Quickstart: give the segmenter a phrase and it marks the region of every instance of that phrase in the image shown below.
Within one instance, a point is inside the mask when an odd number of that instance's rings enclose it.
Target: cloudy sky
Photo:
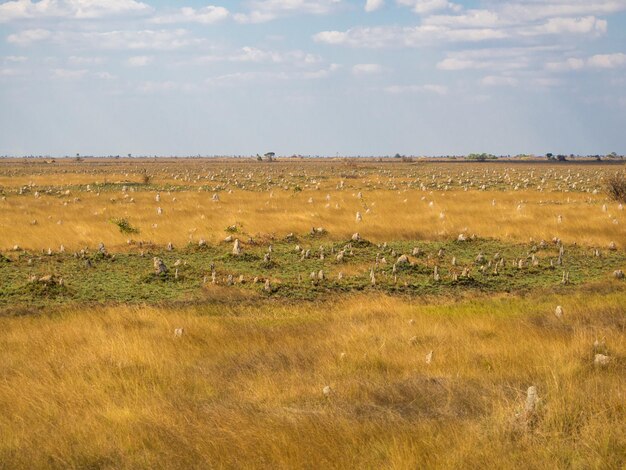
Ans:
[[[185,0],[0,0],[0,154],[98,155],[119,154],[179,155],[252,154],[274,151],[280,155],[385,155],[389,154],[438,155],[483,152],[502,154],[535,153],[626,153],[626,0],[211,0],[207,1]]]

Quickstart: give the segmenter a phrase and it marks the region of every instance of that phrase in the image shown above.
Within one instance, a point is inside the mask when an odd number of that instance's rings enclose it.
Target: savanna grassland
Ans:
[[[621,164],[522,162],[469,163],[459,162],[287,159],[269,163],[242,159],[18,159],[0,161],[0,468],[538,468],[626,468],[626,264],[626,216],[620,203],[607,197],[605,180],[625,169]]]

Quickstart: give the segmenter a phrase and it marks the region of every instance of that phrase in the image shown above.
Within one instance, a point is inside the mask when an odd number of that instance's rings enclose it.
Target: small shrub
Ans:
[[[136,233],[134,234],[139,233],[139,229],[136,228],[132,226],[128,220],[124,218],[119,218],[121,219],[114,219],[110,222],[116,225],[117,225],[121,233],[127,234]]]
[[[626,176],[623,174],[616,174],[609,177],[606,181],[606,189],[609,197],[613,200],[621,202],[626,204]]]
[[[149,175],[145,170],[142,174],[142,182],[144,185],[148,185],[151,181],[152,179],[152,175]]]

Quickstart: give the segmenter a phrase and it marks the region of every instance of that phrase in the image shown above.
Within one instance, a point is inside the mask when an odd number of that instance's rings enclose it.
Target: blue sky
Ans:
[[[501,154],[536,153],[626,153],[626,0],[505,0],[497,1],[409,0],[248,0],[244,1],[16,0],[0,2],[0,154],[111,155],[246,155],[274,151],[280,155],[386,155],[391,154],[438,155],[486,152]]]

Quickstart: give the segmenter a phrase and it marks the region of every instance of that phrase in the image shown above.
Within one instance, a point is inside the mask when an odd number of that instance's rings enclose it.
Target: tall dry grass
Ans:
[[[110,220],[124,218],[141,231],[137,238],[160,244],[197,242],[201,238],[214,243],[225,237],[224,228],[237,223],[245,234],[283,236],[289,233],[304,234],[314,227],[324,226],[332,239],[346,239],[356,231],[368,239],[379,242],[403,239],[438,239],[456,237],[460,232],[520,242],[558,237],[569,243],[604,246],[613,241],[619,244],[624,237],[624,213],[602,193],[603,181],[617,170],[611,166],[526,164],[377,163],[371,161],[299,160],[265,164],[244,160],[102,159],[79,162],[69,159],[46,165],[40,160],[11,160],[0,162],[0,193],[7,194],[0,202],[0,251],[17,245],[32,249],[54,249],[62,244],[71,249],[97,245],[101,241],[111,248],[122,248],[127,238]],[[154,200],[159,187],[173,187],[172,192],[162,191],[160,203]],[[219,193],[221,202],[212,202],[213,189]],[[105,183],[113,183],[99,193],[97,187]],[[356,223],[356,211],[363,215],[363,222]],[[150,185],[141,184],[145,175],[150,177]],[[28,193],[18,196],[18,190],[25,187]]]
[[[67,196],[10,196],[0,203],[0,249],[8,250],[16,244],[24,248],[37,249],[57,248],[62,244],[69,249],[76,249],[104,242],[108,247],[122,249],[129,237],[161,244],[171,242],[179,246],[202,239],[215,243],[221,241],[227,234],[224,230],[235,223],[245,235],[283,237],[289,233],[304,235],[313,227],[325,227],[331,239],[346,240],[357,230],[366,239],[378,242],[408,239],[434,240],[456,238],[461,232],[516,242],[524,242],[559,237],[567,243],[606,247],[612,240],[621,245],[625,234],[626,216],[616,203],[607,202],[605,196],[561,193],[541,193],[529,190],[510,192],[478,191],[449,191],[425,192],[418,190],[395,191],[383,190],[362,190],[362,198],[357,197],[358,192],[349,190],[305,191],[297,193],[281,190],[264,193],[236,190],[231,193],[221,192],[219,202],[212,202],[212,193],[191,191],[162,193],[160,202],[155,201],[156,192],[140,191],[128,193],[80,193]],[[123,234],[110,220],[124,218],[141,231],[138,235]],[[363,221],[356,222],[356,211],[362,213]],[[156,212],[160,206],[162,214]]]
[[[0,318],[0,468],[598,468],[622,468],[626,463],[626,365],[625,316],[626,294],[619,292],[594,293],[590,288],[568,298],[479,298],[461,302],[413,303],[386,297],[348,297],[323,304],[204,305],[181,308],[125,307],[52,311],[47,316]],[[521,417],[526,388],[535,384],[542,401],[535,427],[529,430]],[[593,341],[604,337],[612,363],[605,368],[593,367]],[[566,311],[561,321],[552,314],[557,303]],[[172,335],[175,327],[184,327],[186,333],[178,339]],[[327,398],[321,391],[328,384],[334,393]],[[423,359],[430,350],[434,351],[431,365]]]

